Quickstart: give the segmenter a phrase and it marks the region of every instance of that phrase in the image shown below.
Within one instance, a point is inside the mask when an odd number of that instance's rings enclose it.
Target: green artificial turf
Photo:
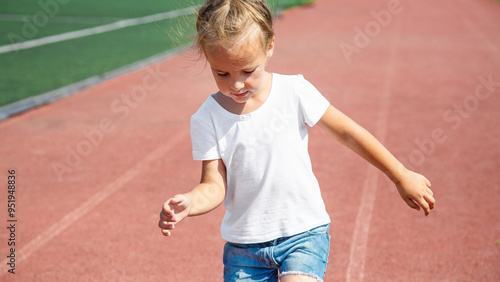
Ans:
[[[188,46],[194,33],[195,10],[192,14],[156,22],[134,26],[99,34],[49,44],[37,47],[0,54],[0,106],[45,93],[113,70],[184,45]],[[90,0],[41,0],[37,1],[27,0],[8,1],[0,6],[0,14],[18,17],[17,20],[0,20],[0,46],[98,26],[124,19],[141,17],[194,6],[202,4],[202,0],[173,1],[167,0],[110,0],[106,1]],[[281,10],[294,6],[308,3],[312,0],[268,0],[269,5],[273,11]]]

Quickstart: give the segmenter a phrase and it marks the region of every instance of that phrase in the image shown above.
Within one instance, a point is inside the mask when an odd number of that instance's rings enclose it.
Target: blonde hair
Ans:
[[[199,10],[196,23],[197,34],[194,43],[194,47],[202,54],[206,55],[206,52],[216,47],[229,48],[242,39],[248,34],[249,28],[256,25],[260,31],[259,37],[262,49],[267,50],[274,39],[273,20],[272,15],[264,0],[207,0],[203,6]]]

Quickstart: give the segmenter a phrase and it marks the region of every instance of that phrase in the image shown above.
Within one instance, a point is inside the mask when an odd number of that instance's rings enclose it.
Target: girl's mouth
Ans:
[[[237,97],[242,97],[246,96],[249,92],[250,91],[246,91],[242,93],[233,93],[231,94]]]

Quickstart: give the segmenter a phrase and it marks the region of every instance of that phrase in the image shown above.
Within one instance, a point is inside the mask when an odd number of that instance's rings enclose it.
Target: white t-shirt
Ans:
[[[221,225],[221,234],[223,239],[236,243],[254,243],[265,242],[281,237],[291,236],[330,222],[320,191],[318,182],[313,173],[308,150],[308,134],[307,125],[312,126],[316,124],[328,108],[329,103],[314,86],[304,79],[302,75],[290,76],[273,74],[271,91],[266,101],[255,111],[240,116],[225,110],[211,95],[191,118],[191,135],[194,160],[222,159],[226,167],[227,192],[224,201],[226,212]]]

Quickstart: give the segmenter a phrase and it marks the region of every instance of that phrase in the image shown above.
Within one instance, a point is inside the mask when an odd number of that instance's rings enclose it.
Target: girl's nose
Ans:
[[[242,89],[244,87],[244,83],[241,81],[234,81],[231,86],[232,91],[233,90],[237,90],[235,91]]]

